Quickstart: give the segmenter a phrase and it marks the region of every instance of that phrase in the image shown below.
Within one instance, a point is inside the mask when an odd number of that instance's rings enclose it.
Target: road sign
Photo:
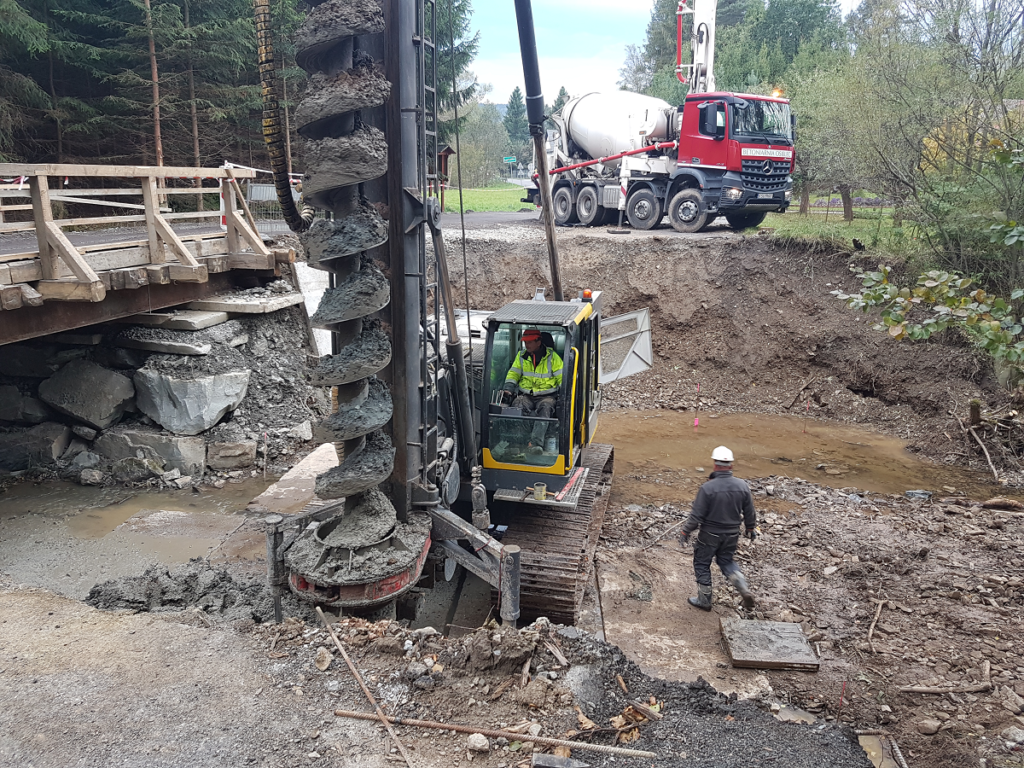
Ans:
[[[508,163],[513,163],[517,162],[517,158],[514,156],[510,156],[512,157],[505,157],[503,158],[503,162]]]

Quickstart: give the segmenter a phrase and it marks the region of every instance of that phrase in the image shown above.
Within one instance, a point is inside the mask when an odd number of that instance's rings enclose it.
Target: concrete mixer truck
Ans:
[[[571,99],[551,118],[558,128],[549,134],[547,155],[555,223],[598,226],[626,219],[633,228],[647,230],[659,225],[666,214],[673,228],[681,232],[697,232],[722,215],[736,230],[760,224],[768,212],[784,212],[791,202],[795,123],[786,98],[715,91],[713,69],[715,0],[679,0],[677,77],[691,88],[682,105],[674,106],[660,99],[626,91],[587,94]],[[683,18],[692,14],[692,64],[682,65]],[[540,190],[528,188],[526,200],[538,204]]]

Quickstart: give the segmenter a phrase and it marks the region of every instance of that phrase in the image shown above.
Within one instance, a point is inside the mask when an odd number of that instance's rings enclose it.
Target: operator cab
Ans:
[[[486,324],[487,339],[485,352],[481,430],[482,463],[485,487],[524,491],[532,487],[540,477],[553,494],[565,487],[573,471],[579,464],[583,448],[591,442],[600,405],[599,369],[601,309],[600,293],[595,291],[589,299],[573,302],[515,301],[490,316]],[[506,377],[518,353],[525,349],[522,339],[524,331],[538,328],[545,346],[553,350],[562,361],[561,385],[555,393],[555,412],[553,418],[525,415],[522,409],[502,400]],[[532,436],[537,447],[528,450]]]

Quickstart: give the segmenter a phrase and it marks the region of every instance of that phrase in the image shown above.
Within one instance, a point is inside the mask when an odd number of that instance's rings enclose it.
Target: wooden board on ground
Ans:
[[[815,671],[819,669],[819,661],[803,633],[800,625],[795,623],[746,620],[733,617],[721,617],[720,624],[725,648],[734,667]]]
[[[193,310],[217,311],[241,314],[265,314],[303,303],[303,296],[299,291],[285,294],[266,296],[230,295],[222,295],[188,303],[187,308]]]

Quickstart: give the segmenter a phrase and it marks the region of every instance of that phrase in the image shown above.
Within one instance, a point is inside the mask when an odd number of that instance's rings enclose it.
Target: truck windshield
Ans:
[[[734,104],[730,105],[732,130],[733,136],[737,138],[761,138],[768,142],[774,139],[792,140],[792,134],[789,104],[780,102],[747,99],[744,105]]]

